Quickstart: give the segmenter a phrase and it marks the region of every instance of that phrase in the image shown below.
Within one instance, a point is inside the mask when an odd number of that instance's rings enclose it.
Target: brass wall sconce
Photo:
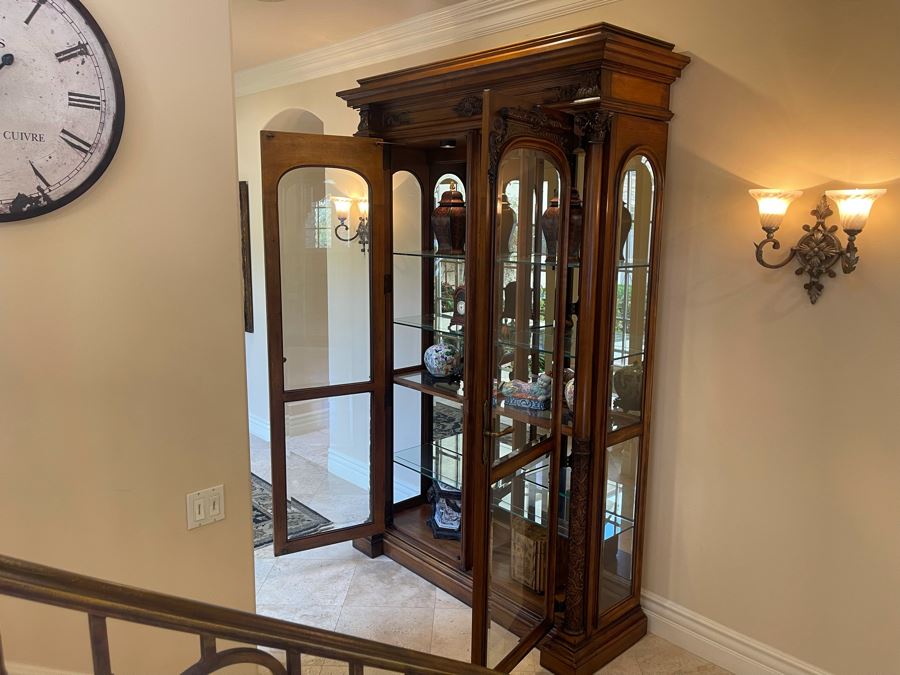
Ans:
[[[368,247],[370,239],[369,222],[369,204],[367,200],[362,200],[358,201],[358,208],[360,213],[359,222],[357,226],[356,233],[351,237],[342,236],[341,230],[349,234],[350,228],[346,224],[352,206],[353,200],[346,198],[333,198],[335,209],[339,223],[335,228],[335,235],[340,241],[349,242],[359,239],[363,255],[368,251]]]
[[[809,280],[804,286],[812,304],[816,303],[823,290],[822,279],[824,275],[834,279],[836,272],[832,269],[840,260],[842,271],[847,275],[855,270],[859,260],[855,240],[864,227],[874,201],[886,193],[884,189],[827,190],[817,205],[810,213],[817,219],[814,225],[803,225],[804,234],[786,257],[778,262],[765,261],[765,247],[770,245],[773,250],[780,250],[781,244],[775,237],[790,203],[801,195],[802,191],[788,191],[773,189],[756,189],[748,191],[758,202],[762,230],[766,231],[766,238],[755,245],[757,262],[768,269],[780,269],[796,259],[799,265],[796,275],[808,274]],[[842,228],[847,236],[846,249],[835,234],[838,225],[826,225],[826,219],[833,214],[828,204],[829,198],[837,204]]]

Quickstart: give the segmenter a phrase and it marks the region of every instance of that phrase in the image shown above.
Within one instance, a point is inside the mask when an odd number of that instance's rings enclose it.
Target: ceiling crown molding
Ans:
[[[616,0],[465,0],[454,5],[419,15],[393,25],[365,33],[339,43],[301,53],[293,57],[235,72],[235,96],[244,96],[329,75],[352,70],[444,46],[525,26],[620,1]]]

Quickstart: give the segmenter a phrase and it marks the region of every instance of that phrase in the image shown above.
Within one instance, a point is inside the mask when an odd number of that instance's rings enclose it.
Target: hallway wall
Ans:
[[[237,99],[239,172],[259,202],[259,129],[277,110],[301,105],[324,120],[326,134],[354,134],[358,118],[333,92],[354,86],[357,78],[606,20],[671,41],[694,59],[672,91],[674,108],[665,203],[653,456],[650,481],[645,588],[709,618],[834,673],[884,673],[900,662],[900,605],[893,590],[900,587],[900,455],[897,451],[900,419],[895,410],[900,363],[892,348],[900,342],[900,227],[900,136],[896,132],[896,112],[900,107],[900,57],[894,34],[900,22],[900,5],[893,0],[762,0],[752,3],[717,0],[621,0],[586,12],[374,66]],[[755,264],[751,242],[763,236],[748,187],[784,186],[807,190],[789,212],[782,233],[792,244],[823,189],[869,184],[888,187],[860,241],[861,266],[852,276],[829,280],[819,305],[811,306],[791,269],[775,273]],[[262,248],[259,217],[254,220],[254,247]]]
[[[87,5],[107,34],[122,68],[126,97],[126,120],[122,144],[106,175],[79,200],[52,214],[21,223],[0,225],[0,497],[0,552],[120,582],[248,610],[254,607],[241,288],[241,257],[227,0],[155,0],[149,3],[91,0]],[[6,599],[0,602],[0,629],[7,661],[85,672],[90,670],[87,624],[83,616]],[[197,639],[151,629],[135,629],[111,623],[113,671],[135,675],[180,672],[199,657]],[[225,485],[226,520],[189,532],[186,527],[186,493],[219,484]]]

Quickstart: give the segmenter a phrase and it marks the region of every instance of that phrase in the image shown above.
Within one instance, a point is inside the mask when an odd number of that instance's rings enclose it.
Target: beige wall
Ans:
[[[900,52],[895,45],[900,6],[895,0],[844,1],[836,0],[625,0],[584,13],[374,67],[241,98],[237,100],[240,170],[259,200],[258,128],[283,107],[306,107],[324,120],[326,134],[354,133],[358,117],[333,95],[361,76],[605,20],[675,42],[694,59],[675,88],[666,202],[653,453],[645,588],[734,629],[835,673],[887,673],[900,664],[900,453],[896,450],[900,416],[896,411],[900,363],[893,349],[900,341],[900,285],[896,272],[900,250],[900,137],[895,130],[900,101]],[[785,240],[796,236],[822,189],[861,184],[888,186],[861,240],[861,264],[855,275],[829,280],[818,306],[810,306],[792,269],[770,273],[755,264],[751,241],[762,237],[748,187],[783,186],[807,190],[786,218]],[[262,246],[257,219],[254,244]]]
[[[254,607],[243,364],[240,255],[227,0],[158,0],[148,3],[94,0],[88,4],[112,43],[122,68],[127,100],[125,132],[119,152],[102,180],[71,206],[36,220],[0,226],[0,479],[0,549],[3,553],[113,580],[244,609]],[[19,601],[0,602],[0,628],[8,661],[89,670],[86,620],[57,610],[37,611]],[[112,625],[114,672],[133,674],[179,672],[198,656],[196,639],[180,640],[158,630],[126,631]],[[186,529],[185,494],[217,484],[225,484],[226,520],[191,532]]]

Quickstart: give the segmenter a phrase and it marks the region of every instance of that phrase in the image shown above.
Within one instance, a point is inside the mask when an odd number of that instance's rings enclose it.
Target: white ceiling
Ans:
[[[450,6],[463,0],[391,0],[387,1],[339,0],[333,2],[318,0],[231,0],[232,24],[233,67],[236,71],[284,59],[314,49],[346,41],[369,31],[388,26],[424,13]]]

